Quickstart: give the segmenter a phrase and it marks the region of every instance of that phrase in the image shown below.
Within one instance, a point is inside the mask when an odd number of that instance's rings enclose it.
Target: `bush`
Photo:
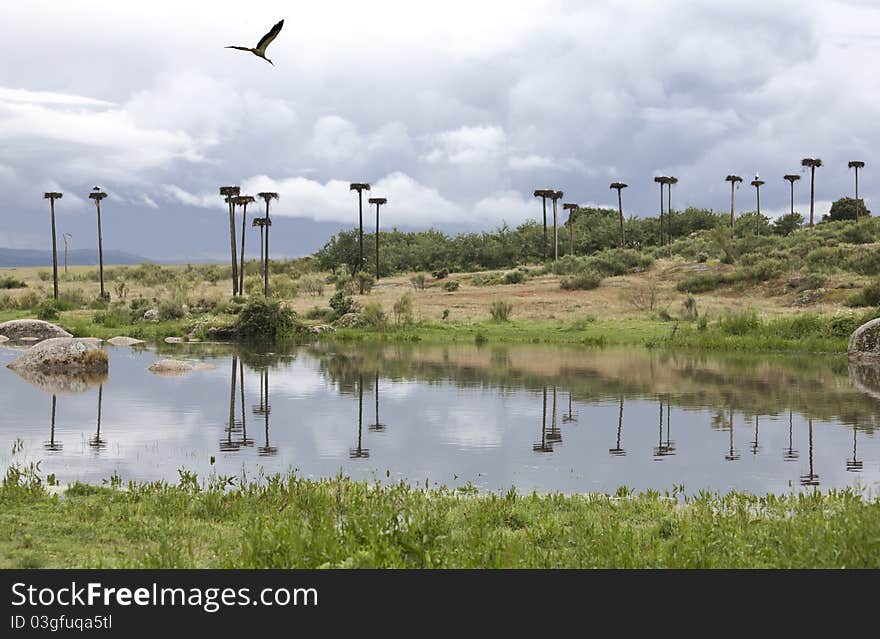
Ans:
[[[388,321],[380,303],[374,302],[365,306],[362,313],[364,321],[366,324],[374,328],[381,328],[385,326]]]
[[[182,305],[172,300],[165,300],[158,305],[158,316],[160,321],[165,321],[182,319],[185,315]]]
[[[564,279],[560,281],[560,288],[564,290],[589,290],[597,288],[600,285],[602,278],[597,272],[587,271]]]
[[[427,278],[426,274],[422,273],[419,273],[410,278],[410,282],[415,289],[420,290],[424,290],[426,286]]]
[[[875,279],[867,284],[862,290],[850,296],[846,301],[847,305],[855,307],[877,306],[880,305],[880,279]]]
[[[297,281],[285,275],[280,275],[270,279],[270,295],[277,299],[292,299],[297,297],[299,292],[299,286]]]
[[[355,286],[353,278],[344,274],[339,274],[335,280],[335,291],[350,295],[355,292]]]
[[[644,270],[650,267],[653,262],[651,258],[633,249],[606,249],[587,258],[585,266],[587,270],[592,270],[604,276],[617,276]]]
[[[753,281],[762,282],[777,278],[782,276],[786,270],[785,265],[781,260],[773,258],[759,260],[756,264],[744,269],[742,279],[748,279]]]
[[[119,328],[131,324],[135,318],[141,315],[136,311],[132,311],[123,304],[114,304],[108,310],[95,312],[92,319],[93,323],[102,325],[108,328]]]
[[[761,323],[755,312],[742,312],[744,313],[731,314],[724,317],[720,320],[718,326],[721,331],[729,335],[744,335],[755,330],[760,327]]]
[[[432,275],[435,279],[443,279],[449,276],[449,272],[448,268],[443,268],[433,272]]]
[[[352,297],[346,294],[345,290],[339,290],[329,299],[329,305],[339,318],[340,317],[356,310],[356,306]]]
[[[300,278],[300,284],[307,293],[313,296],[319,296],[323,295],[324,289],[324,282],[318,275],[306,275]]]
[[[4,277],[0,279],[0,289],[9,289],[26,288],[27,284],[23,281],[10,277]]]
[[[398,326],[411,324],[413,320],[412,295],[409,291],[398,299],[394,304],[392,309],[395,317],[395,321]]]
[[[248,341],[272,341],[285,336],[294,331],[298,326],[296,314],[276,300],[268,300],[263,297],[256,297],[248,301],[239,314],[235,325],[236,333],[240,339]]]
[[[514,271],[510,271],[504,274],[503,279],[503,284],[516,284],[524,282],[526,279],[526,273],[520,270],[516,270]]]
[[[678,291],[693,294],[702,293],[715,290],[720,287],[734,283],[738,280],[734,274],[726,273],[710,273],[706,274],[693,275],[678,283],[676,287]]]
[[[38,273],[38,277],[40,281],[47,282],[51,280],[52,278],[52,274],[48,271],[39,271]]]
[[[686,319],[691,320],[696,320],[698,317],[697,303],[696,299],[689,294],[683,302],[684,311]]]
[[[330,322],[337,318],[334,310],[330,308],[323,308],[316,306],[304,313],[304,318],[310,320],[317,320],[326,323]]]
[[[494,300],[490,306],[490,313],[493,320],[497,322],[508,322],[513,309],[513,304],[505,300]]]
[[[39,304],[36,310],[37,318],[46,321],[57,319],[59,311],[59,309],[54,300],[46,300]]]
[[[375,279],[372,274],[365,271],[358,271],[355,277],[355,281],[360,294],[365,295],[370,293],[375,283]]]
[[[460,282],[451,280],[443,283],[443,289],[448,292],[453,292],[458,290],[460,286]]]

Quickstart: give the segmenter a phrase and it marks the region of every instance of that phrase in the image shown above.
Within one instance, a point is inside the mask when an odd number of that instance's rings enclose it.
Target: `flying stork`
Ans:
[[[272,27],[270,31],[263,36],[255,48],[244,47],[240,46],[229,46],[225,47],[244,51],[248,51],[265,60],[274,66],[273,62],[265,56],[266,50],[280,32],[285,21],[282,19]]]

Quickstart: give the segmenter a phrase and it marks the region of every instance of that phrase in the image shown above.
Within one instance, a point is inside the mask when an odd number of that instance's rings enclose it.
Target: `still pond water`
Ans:
[[[186,345],[138,349],[110,347],[110,374],[104,379],[24,379],[4,367],[20,353],[0,347],[0,463],[40,461],[42,474],[54,473],[61,482],[100,482],[115,474],[126,480],[177,480],[181,467],[205,477],[211,473],[256,476],[295,469],[300,475],[317,478],[343,474],[356,478],[462,486],[469,482],[481,488],[573,492],[614,491],[620,486],[664,490],[682,484],[687,491],[740,489],[761,493],[852,486],[880,492],[880,379],[873,369],[851,367],[844,358],[825,356],[721,356],[636,350],[471,346],[305,346],[278,353],[247,352],[220,345]],[[207,363],[206,368],[173,378],[154,375],[147,367],[164,356]]]

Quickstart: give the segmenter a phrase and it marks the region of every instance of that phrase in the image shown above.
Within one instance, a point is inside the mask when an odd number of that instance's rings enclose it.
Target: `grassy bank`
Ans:
[[[141,484],[122,489],[74,485],[62,497],[49,495],[41,484],[12,468],[0,492],[0,567],[247,567],[266,568],[313,567],[880,567],[880,502],[845,492],[756,497],[734,492],[724,496],[702,495],[680,501],[655,493],[632,495],[560,495],[478,494],[469,490],[426,490],[404,485],[382,486],[339,479],[314,481],[291,477],[230,488],[229,479],[199,486],[194,477],[183,474],[180,485]]]

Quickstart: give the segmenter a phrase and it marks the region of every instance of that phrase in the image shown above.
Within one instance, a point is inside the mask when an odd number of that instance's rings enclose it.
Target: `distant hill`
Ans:
[[[0,267],[18,267],[51,266],[52,262],[51,250],[13,249],[0,247]],[[136,264],[151,261],[144,257],[116,250],[104,250],[104,265],[125,264]],[[96,265],[98,261],[98,249],[73,249],[68,252],[68,264],[72,266],[77,265]],[[63,250],[59,250],[58,255],[59,266],[63,265],[64,259]]]

